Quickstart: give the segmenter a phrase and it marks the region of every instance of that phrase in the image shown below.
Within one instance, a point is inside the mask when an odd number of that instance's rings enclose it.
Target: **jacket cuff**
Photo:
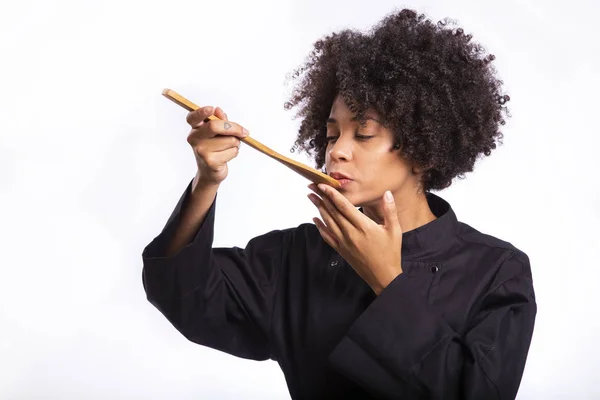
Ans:
[[[154,238],[146,247],[143,251],[142,256],[146,260],[169,258],[165,256],[168,245],[175,234],[180,222],[182,211],[190,200],[193,179],[184,191],[171,215],[159,235]],[[211,237],[212,235],[212,229],[214,222],[216,203],[216,196],[215,199],[210,207],[206,216],[194,238],[180,250],[178,254],[192,246],[202,237],[207,235],[205,231],[210,230]],[[209,240],[212,242],[212,236]]]

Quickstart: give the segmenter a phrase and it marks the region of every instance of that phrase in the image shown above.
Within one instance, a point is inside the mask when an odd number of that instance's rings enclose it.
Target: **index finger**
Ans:
[[[212,119],[218,120],[218,118],[213,116],[214,110],[213,106],[206,106],[194,111],[189,112],[186,118],[187,123],[193,128],[196,128],[200,126],[204,123]]]
[[[340,193],[329,185],[323,184],[316,185],[312,184],[308,186],[317,187],[321,192],[325,194],[329,200],[338,211],[345,218],[355,227],[359,229],[364,222],[365,216],[357,210],[353,204]]]

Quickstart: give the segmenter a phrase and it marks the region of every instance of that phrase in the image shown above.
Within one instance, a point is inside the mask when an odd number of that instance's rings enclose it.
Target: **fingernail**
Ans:
[[[207,113],[212,113],[214,109],[213,108],[212,106],[208,106],[204,108],[204,111]]]
[[[385,192],[384,197],[386,201],[391,203],[392,201],[393,203],[393,198],[392,194],[389,190]]]
[[[242,132],[244,136],[245,136],[249,135],[249,131],[245,128],[242,128]]]

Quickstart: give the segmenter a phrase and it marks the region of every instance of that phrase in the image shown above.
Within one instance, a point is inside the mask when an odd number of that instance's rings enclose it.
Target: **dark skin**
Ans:
[[[352,179],[338,191],[327,185],[308,185],[316,193],[308,195],[322,217],[313,219],[323,239],[343,257],[378,295],[402,272],[401,263],[402,233],[419,227],[432,221],[437,217],[430,210],[419,180],[420,168],[404,160],[399,149],[393,149],[393,132],[381,125],[376,114],[370,111],[364,124],[360,124],[341,98],[337,97],[332,106],[327,129],[328,144],[326,155],[326,167],[329,174],[341,173]],[[363,207],[363,215],[356,207]],[[389,201],[384,195],[389,192]]]

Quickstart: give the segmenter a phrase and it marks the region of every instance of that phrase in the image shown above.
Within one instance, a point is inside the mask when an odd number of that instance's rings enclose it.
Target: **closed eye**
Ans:
[[[367,140],[372,138],[375,136],[361,135],[356,135],[355,137],[360,140]]]
[[[376,136],[363,135],[357,134],[356,133],[355,138],[362,141],[366,141]],[[326,139],[327,142],[330,143],[334,141],[339,137],[337,136],[327,136]]]

